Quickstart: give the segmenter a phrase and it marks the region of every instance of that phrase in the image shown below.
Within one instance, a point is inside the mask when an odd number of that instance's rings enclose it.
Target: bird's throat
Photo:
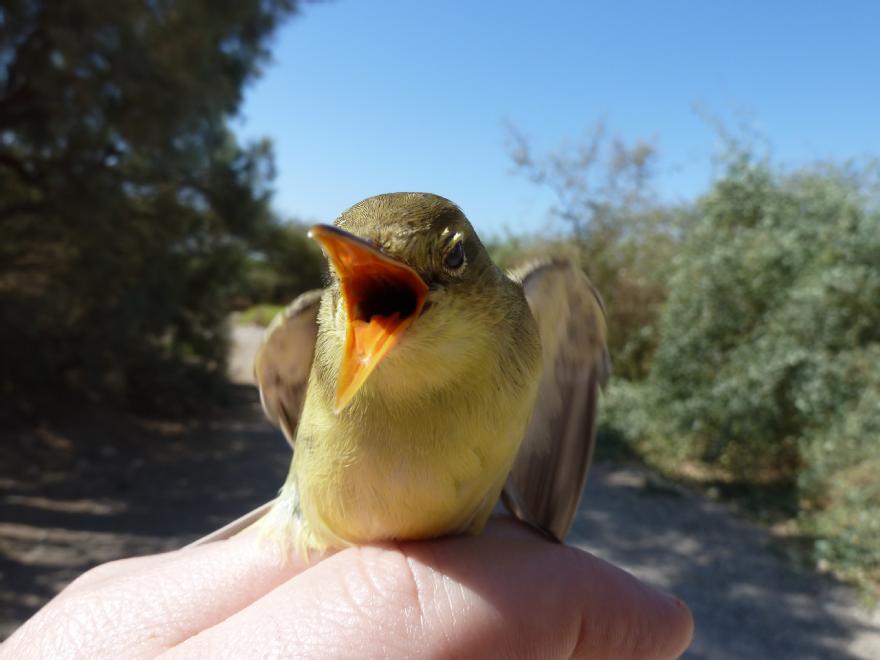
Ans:
[[[322,246],[339,278],[346,314],[346,336],[335,395],[334,410],[337,414],[346,407],[371,374],[400,340],[405,331],[419,315],[425,303],[428,287],[418,273],[405,264],[385,254],[367,242],[335,227],[317,224],[310,233]]]

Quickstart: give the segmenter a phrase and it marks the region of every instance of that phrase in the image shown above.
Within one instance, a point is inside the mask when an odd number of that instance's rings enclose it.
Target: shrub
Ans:
[[[784,479],[797,484],[803,529],[818,536],[815,553],[848,575],[880,575],[880,487],[876,478],[880,465],[880,211],[866,181],[870,173],[816,168],[784,176],[766,166],[741,159],[698,205],[699,218],[676,259],[653,370],[637,396],[628,391],[615,392],[609,409],[612,421],[649,449],[665,444],[668,454],[719,466],[742,480]],[[637,415],[627,405],[642,408]]]

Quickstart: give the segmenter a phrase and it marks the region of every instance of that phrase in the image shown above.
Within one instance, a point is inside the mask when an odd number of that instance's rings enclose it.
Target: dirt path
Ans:
[[[263,419],[255,390],[249,384],[251,355],[263,334],[258,328],[236,328],[237,351],[231,363],[231,403],[223,415],[185,425],[134,424],[128,419],[83,423],[57,430],[49,426],[12,432],[0,452],[0,640],[75,576],[95,564],[119,557],[174,549],[267,500],[283,480],[290,454],[280,434]],[[795,570],[780,557],[768,533],[735,517],[726,508],[686,490],[658,486],[656,480],[640,467],[598,462],[594,468],[570,541],[687,600],[694,612],[698,631],[687,657],[719,659],[808,658],[880,658],[880,616],[859,610],[852,591],[823,576]]]

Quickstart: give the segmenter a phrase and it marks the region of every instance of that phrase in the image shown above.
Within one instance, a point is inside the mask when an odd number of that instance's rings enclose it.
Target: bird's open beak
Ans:
[[[327,225],[314,225],[308,234],[320,244],[339,277],[347,316],[346,336],[339,379],[337,383],[334,408],[337,413],[346,407],[354,395],[381,361],[397,343],[404,332],[422,310],[429,289],[418,273],[405,264],[386,255],[362,239],[335,227]]]

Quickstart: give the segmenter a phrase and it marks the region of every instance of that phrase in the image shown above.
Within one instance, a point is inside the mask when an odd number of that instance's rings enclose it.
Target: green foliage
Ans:
[[[699,218],[676,261],[661,325],[661,338],[650,377],[641,385],[614,391],[609,409],[612,423],[637,441],[650,455],[720,466],[732,477],[758,483],[780,478],[796,484],[799,490],[802,529],[817,536],[816,555],[847,574],[880,578],[880,493],[875,476],[880,468],[880,251],[880,209],[868,185],[871,171],[807,170],[786,177],[745,159],[736,162],[699,205]]]
[[[857,581],[880,585],[880,483],[877,477],[880,472],[880,345],[875,342],[873,346],[848,351],[828,383],[813,383],[825,389],[821,396],[829,396],[832,404],[839,403],[839,407],[828,415],[829,423],[806,434],[801,444],[804,466],[798,481],[805,501],[802,522],[805,530],[817,538],[816,553],[818,559]],[[852,394],[846,398],[827,394],[827,390],[840,388],[842,383]]]
[[[517,235],[508,232],[503,236],[494,236],[482,239],[486,248],[495,264],[504,270],[511,270],[519,266],[528,259],[530,254],[540,242],[537,238],[531,236]]]
[[[36,392],[67,392],[144,407],[161,407],[182,400],[179,390],[206,392],[215,375],[222,373],[225,356],[224,320],[253,241],[273,225],[266,184],[272,174],[271,151],[267,142],[241,147],[225,125],[241,101],[241,91],[267,56],[266,41],[279,21],[294,9],[293,0],[53,2],[14,0],[0,8],[0,304],[3,310],[0,389],[6,398],[26,400]]]
[[[640,380],[648,374],[657,344],[659,319],[665,301],[670,267],[690,218],[686,210],[664,207],[653,196],[652,182],[657,153],[653,145],[643,141],[628,144],[619,139],[610,139],[600,124],[591,131],[583,142],[575,146],[564,146],[541,157],[535,157],[526,139],[513,129],[510,135],[510,155],[517,169],[534,183],[550,189],[558,200],[551,213],[564,222],[570,233],[563,239],[545,241],[527,247],[521,252],[564,252],[576,257],[603,296],[608,316],[610,351],[616,379]]]
[[[239,299],[236,303],[238,307],[262,303],[287,304],[302,292],[322,286],[322,277],[326,267],[326,262],[317,244],[307,237],[307,230],[299,224],[287,223],[273,226],[255,242],[254,250],[247,259],[245,276],[243,280]]]
[[[880,217],[843,177],[806,174],[787,178],[775,177],[763,166],[744,166],[731,172],[701,204],[701,222],[692,232],[678,261],[662,326],[662,337],[651,379],[669,416],[679,430],[701,440],[703,452],[752,471],[762,459],[777,467],[786,455],[799,467],[801,437],[829,426],[843,405],[856,401],[877,367],[867,358],[880,341],[880,271],[880,234],[877,230]]]
[[[263,304],[258,304],[248,308],[237,315],[237,322],[243,324],[253,324],[267,327],[271,322],[283,309],[283,305]]]

